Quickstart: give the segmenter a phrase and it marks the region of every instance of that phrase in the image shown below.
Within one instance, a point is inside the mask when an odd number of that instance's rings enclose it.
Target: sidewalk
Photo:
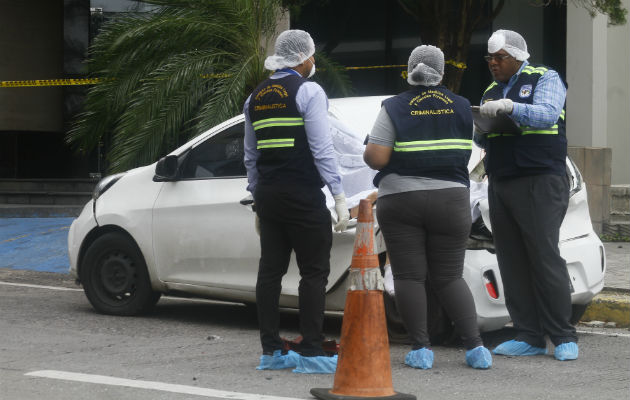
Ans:
[[[589,322],[593,325],[614,322],[617,327],[630,327],[630,243],[624,242],[604,242],[607,260],[607,268],[605,276],[605,281],[604,290],[594,298],[591,304],[587,309],[582,318],[582,322]]]

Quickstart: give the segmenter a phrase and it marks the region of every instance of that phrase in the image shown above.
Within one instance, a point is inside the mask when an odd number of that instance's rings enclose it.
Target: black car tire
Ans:
[[[591,303],[590,302],[586,304],[572,304],[572,312],[570,320],[571,325],[577,325],[588,307]]]
[[[444,345],[446,346],[458,344],[460,340],[451,321],[430,288],[430,284],[427,283],[427,326],[430,342],[435,345]],[[405,325],[397,309],[395,298],[384,291],[383,294],[389,343],[411,344]]]
[[[397,309],[395,298],[390,295],[385,291],[383,291],[383,296],[389,342],[391,343],[410,344],[408,334],[401,317]]]
[[[125,316],[136,315],[151,311],[162,294],[152,290],[145,261],[137,245],[125,234],[117,232],[109,232],[96,239],[88,249],[82,263],[81,278],[85,293],[92,306],[99,312],[106,314]]]

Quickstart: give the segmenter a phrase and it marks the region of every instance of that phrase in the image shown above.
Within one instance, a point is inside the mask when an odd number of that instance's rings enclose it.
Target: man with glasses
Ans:
[[[504,288],[506,305],[514,324],[517,338],[500,344],[493,353],[512,356],[547,354],[545,335],[555,346],[554,358],[562,361],[578,359],[577,337],[575,329],[570,323],[571,311],[571,286],[565,260],[560,256],[558,245],[560,227],[568,206],[569,186],[565,161],[567,153],[565,110],[566,86],[557,73],[547,67],[528,63],[529,56],[524,38],[515,31],[497,30],[488,41],[488,54],[485,58],[494,80],[483,94],[480,114],[487,117],[496,117],[500,112],[509,115],[520,127],[522,132],[518,135],[499,132],[475,133],[475,141],[486,150],[485,165],[489,180],[488,191],[492,232]]]

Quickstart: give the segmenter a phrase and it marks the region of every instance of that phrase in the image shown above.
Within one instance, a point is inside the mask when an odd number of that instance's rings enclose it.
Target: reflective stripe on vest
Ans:
[[[526,126],[522,126],[522,135],[538,134],[551,135],[558,135],[558,126],[559,125],[555,124],[548,128],[543,129],[539,129]],[[491,138],[505,136],[516,136],[513,134],[487,134],[486,137]],[[564,120],[565,118],[565,112],[564,108],[561,112],[559,119]]]
[[[259,129],[270,127],[285,126],[303,126],[304,122],[303,118],[297,117],[299,118],[271,118],[259,120],[252,123],[252,125],[255,131]]]
[[[293,138],[285,138],[281,139],[277,139],[257,140],[257,149],[274,148],[290,147],[294,147],[294,143],[295,139]]]
[[[530,65],[527,65],[527,66],[523,68],[521,72],[523,73],[530,74],[537,74],[544,75],[548,70],[547,68],[543,67],[534,67]]]
[[[399,142],[395,142],[394,151],[405,152],[435,150],[449,150],[453,149],[472,150],[472,140],[460,139],[444,139],[440,140],[427,140],[421,141]]]

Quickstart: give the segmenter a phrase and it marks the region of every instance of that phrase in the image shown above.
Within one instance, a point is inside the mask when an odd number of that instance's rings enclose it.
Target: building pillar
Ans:
[[[601,233],[603,225],[608,222],[610,212],[611,150],[608,146],[607,124],[608,120],[607,93],[608,83],[607,70],[607,17],[603,15],[592,16],[581,6],[569,2],[567,6],[567,63],[566,67],[568,84],[566,116],[567,126],[567,137],[570,149],[569,153],[575,160],[582,173],[587,188],[590,214],[595,232]]]
[[[606,147],[607,143],[607,17],[599,14],[592,18],[584,8],[569,1],[567,8],[567,80],[568,85],[567,100],[567,136],[570,146],[583,146]]]

